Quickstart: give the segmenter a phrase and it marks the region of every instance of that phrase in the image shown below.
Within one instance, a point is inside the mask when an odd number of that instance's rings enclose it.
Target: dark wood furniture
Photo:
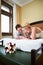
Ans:
[[[43,32],[43,20],[39,20],[41,21],[36,21],[32,23],[29,24],[32,26],[39,27]],[[38,28],[37,30],[37,34],[39,32]]]
[[[43,20],[39,20],[41,21],[36,21],[32,23],[30,23],[31,26],[35,26],[41,28],[43,31]]]
[[[31,65],[43,65],[43,44],[42,44],[40,48],[36,50],[35,49],[31,50]],[[41,55],[40,53],[39,56],[37,56],[37,52],[41,50],[42,51]]]
[[[3,65],[10,65],[11,64],[11,65],[43,65],[43,43],[39,49],[35,50],[33,49],[33,50],[31,50],[31,53],[30,52],[23,52],[24,51],[16,50],[16,52],[12,54],[9,54],[9,53],[5,53],[5,50],[4,47],[0,47],[0,63],[2,63]],[[38,51],[41,49],[42,50],[42,53],[41,54],[37,54]],[[37,55],[36,54],[37,54]]]

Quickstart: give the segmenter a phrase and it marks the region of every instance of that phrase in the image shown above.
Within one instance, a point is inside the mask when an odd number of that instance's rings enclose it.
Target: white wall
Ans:
[[[14,2],[13,9],[13,36],[14,38],[15,28],[15,27],[17,23],[17,19],[16,8],[16,4]]]

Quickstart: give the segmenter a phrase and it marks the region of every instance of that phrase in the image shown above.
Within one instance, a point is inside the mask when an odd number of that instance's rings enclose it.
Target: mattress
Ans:
[[[43,43],[43,39],[30,40],[26,39],[18,39],[6,38],[1,39],[4,40],[4,45],[3,43],[4,47],[7,43],[11,42],[13,45],[15,43],[16,45],[16,49],[19,49],[23,51],[31,52],[32,49],[36,49],[36,50],[41,47],[41,43]]]

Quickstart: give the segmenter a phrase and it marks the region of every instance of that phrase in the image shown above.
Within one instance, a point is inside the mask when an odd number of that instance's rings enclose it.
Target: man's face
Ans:
[[[18,27],[20,28],[17,28],[17,30],[20,34],[22,31],[22,27]]]

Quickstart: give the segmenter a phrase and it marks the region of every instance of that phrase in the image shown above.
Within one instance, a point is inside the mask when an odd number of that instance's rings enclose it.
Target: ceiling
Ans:
[[[31,0],[8,0],[14,4],[15,3],[22,7],[23,6],[33,1]]]

